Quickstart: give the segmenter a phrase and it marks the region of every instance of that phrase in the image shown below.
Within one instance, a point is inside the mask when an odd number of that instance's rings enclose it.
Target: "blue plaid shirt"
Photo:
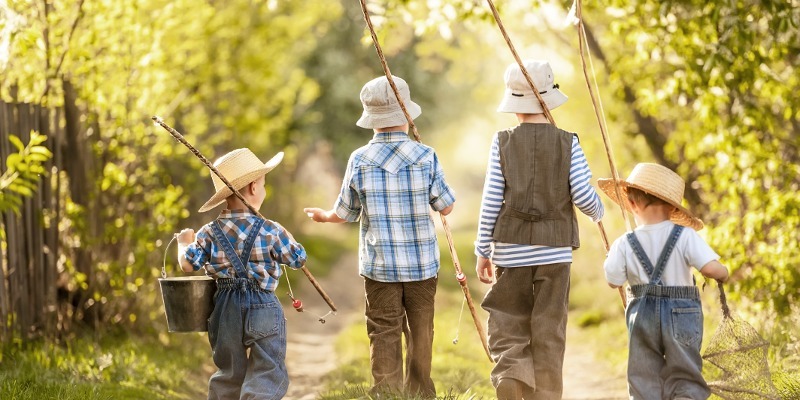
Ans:
[[[337,215],[349,222],[361,221],[359,252],[360,275],[381,282],[405,282],[426,280],[437,275],[439,267],[439,252],[434,225],[429,209],[439,211],[453,204],[455,200],[454,193],[445,181],[444,173],[432,148],[413,141],[403,132],[375,133],[371,141],[351,154],[343,181],[341,192],[333,208]]]
[[[294,268],[300,268],[305,264],[307,255],[302,245],[290,239],[285,229],[279,223],[266,219],[251,251],[250,258],[247,264],[247,277],[258,281],[263,289],[273,291],[277,288],[282,271],[279,264],[284,264]],[[207,275],[216,278],[238,278],[234,268],[222,249],[213,239],[213,233],[209,222],[196,233],[196,241],[187,246],[184,257],[193,265],[194,270],[205,269]],[[239,255],[242,251],[250,228],[259,217],[247,211],[224,209],[217,219],[226,235]]]

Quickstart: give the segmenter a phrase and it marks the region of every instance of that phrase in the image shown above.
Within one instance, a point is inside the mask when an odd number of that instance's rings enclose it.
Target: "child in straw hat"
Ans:
[[[379,77],[365,84],[360,94],[364,110],[356,125],[375,131],[372,140],[351,154],[343,181],[341,191],[332,209],[308,208],[303,209],[315,222],[361,222],[359,272],[365,279],[367,332],[370,340],[370,361],[374,380],[373,393],[401,392],[426,398],[434,398],[436,393],[431,374],[434,304],[439,266],[439,249],[430,210],[446,215],[453,209],[454,193],[445,181],[443,170],[433,149],[410,139],[407,134],[409,126],[386,77]],[[394,81],[412,119],[420,115],[420,107],[411,101],[409,87],[403,79],[394,76]],[[404,378],[401,334],[406,336],[406,357]]]
[[[225,202],[226,206],[215,220],[203,226],[195,235],[192,229],[183,229],[178,236],[178,259],[183,270],[187,272],[204,269],[207,275],[216,279],[217,291],[214,297],[214,309],[209,319],[208,334],[214,361],[218,370],[210,377],[208,399],[264,399],[283,398],[288,388],[288,376],[285,364],[286,342],[286,328],[282,307],[274,293],[281,275],[280,263],[298,269],[306,263],[306,251],[284,227],[274,221],[263,219],[253,214],[241,200],[235,196],[216,174],[211,174],[216,192],[198,211],[206,212]],[[258,210],[265,199],[265,175],[280,163],[284,153],[278,154],[266,163],[261,162],[248,148],[234,150],[219,159],[213,164],[251,206]]]
[[[488,345],[496,364],[490,374],[498,399],[560,399],[562,394],[562,374],[572,253],[580,245],[575,207],[595,221],[602,217],[604,208],[595,190],[590,184],[591,172],[576,135],[560,129],[549,123],[540,104],[518,65],[514,63],[507,68],[504,76],[506,91],[498,111],[515,114],[520,125],[496,133],[493,137],[484,187],[475,252],[477,257],[476,272],[482,282],[492,284],[492,265],[496,265],[496,281],[487,293],[481,305],[488,313]],[[564,104],[567,98],[555,83],[552,69],[547,61],[525,60],[524,65],[549,110]]]
[[[628,381],[630,399],[707,399],[711,392],[701,374],[702,362],[700,353],[703,327],[703,315],[698,291],[690,268],[697,268],[704,277],[725,281],[728,277],[728,269],[718,261],[719,257],[695,231],[703,228],[703,222],[681,205],[685,185],[683,179],[671,170],[658,164],[641,163],[637,165],[625,181],[617,181],[617,189],[613,179],[600,179],[598,185],[612,200],[633,213],[639,225],[635,230],[617,239],[611,247],[604,265],[606,279],[611,287],[618,288],[628,281],[632,295],[626,309],[626,317],[629,334]]]

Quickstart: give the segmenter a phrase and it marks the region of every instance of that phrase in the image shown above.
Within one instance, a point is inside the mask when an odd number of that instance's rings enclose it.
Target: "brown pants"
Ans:
[[[365,278],[367,332],[370,340],[370,358],[372,373],[374,380],[373,393],[403,393],[434,399],[436,393],[431,376],[431,367],[433,332],[434,300],[437,284],[437,277],[422,281],[394,283],[380,282]],[[402,334],[406,335],[406,347],[405,380],[402,359]]]
[[[488,343],[491,354],[496,363],[491,373],[491,380],[496,387],[500,378],[512,378],[522,382],[530,388],[524,396],[526,400],[561,399],[563,385],[562,376],[570,281],[570,263],[507,268],[497,267],[496,272],[497,280],[485,297],[481,305],[489,314],[488,323]]]

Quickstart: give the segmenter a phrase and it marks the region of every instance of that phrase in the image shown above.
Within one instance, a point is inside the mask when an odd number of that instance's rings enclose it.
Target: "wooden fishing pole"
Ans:
[[[448,241],[449,249],[454,265],[456,273],[456,278],[460,285],[484,349],[491,362],[494,362],[491,357],[486,336],[484,332],[482,322],[478,317],[477,312],[468,287],[466,277],[461,268],[448,224],[445,215],[440,213],[442,224]],[[408,122],[411,131],[415,140],[421,143],[420,136],[412,119],[396,86],[379,42],[367,8],[365,0],[360,0],[361,7],[364,18],[371,35],[372,41],[380,60],[385,75],[397,99],[399,105]]]
[[[579,49],[583,72],[585,80],[599,126],[611,173],[614,181],[615,193],[618,199],[623,199],[622,192],[619,183],[620,179],[618,170],[615,164],[613,153],[610,143],[604,118],[602,118],[602,105],[599,101],[590,82],[587,64],[584,54],[589,53],[589,49],[587,45],[587,39],[582,14],[582,0],[575,0],[575,8],[579,40]],[[629,221],[625,207],[620,203],[624,225],[633,227],[633,221]]]
[[[495,20],[516,62],[519,66],[522,73],[541,105],[545,116],[552,125],[556,126],[555,121],[546,104],[527,71],[502,23],[500,16],[492,0],[486,0],[491,10]],[[602,221],[598,221],[597,223],[606,252],[608,252],[610,248],[607,236]],[[619,286],[618,291],[622,302],[623,310],[626,306],[626,296],[623,288]],[[601,129],[604,139],[604,143],[608,141],[603,130]],[[611,148],[608,146],[607,151]]]
[[[211,170],[232,192],[252,213],[263,219],[267,219],[246,200],[218,170],[216,167],[193,146],[176,130],[169,126],[159,116],[153,116],[152,120],[170,133],[177,141],[185,146]],[[337,310],[333,302],[311,273],[304,265],[301,269],[311,283],[333,312],[336,312]]]

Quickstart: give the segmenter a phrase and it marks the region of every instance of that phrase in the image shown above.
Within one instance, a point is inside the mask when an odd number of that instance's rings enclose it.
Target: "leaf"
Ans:
[[[16,136],[12,134],[13,135],[9,135],[9,141],[17,148],[19,152],[23,152],[25,148],[25,147],[21,140]]]

